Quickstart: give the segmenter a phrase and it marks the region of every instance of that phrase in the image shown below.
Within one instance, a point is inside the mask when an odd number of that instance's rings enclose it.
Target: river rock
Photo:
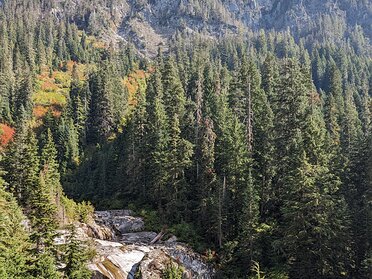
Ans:
[[[215,273],[215,271],[210,265],[206,263],[205,259],[199,254],[194,252],[193,250],[186,246],[182,244],[176,244],[174,245],[168,245],[163,248],[165,252],[169,255],[176,261],[182,264],[182,265],[189,274],[192,274],[192,278],[196,278],[211,279]]]
[[[109,279],[109,278],[102,274],[98,271],[96,269],[95,271],[91,270],[93,271],[92,278],[90,279]]]
[[[116,210],[114,211],[101,211],[95,213],[95,223],[87,225],[82,224],[81,228],[82,234],[85,234],[87,238],[93,238],[95,244],[96,256],[89,266],[93,273],[93,279],[133,279],[137,278],[148,279],[161,279],[165,269],[171,264],[177,267],[182,267],[184,279],[195,278],[210,279],[215,272],[213,268],[208,264],[202,256],[196,253],[185,245],[177,242],[177,236],[171,236],[166,242],[159,241],[156,245],[150,242],[157,236],[157,232],[136,231],[143,230],[144,224],[141,218],[133,216],[133,212],[126,210]]]
[[[122,234],[121,239],[122,242],[131,244],[136,243],[149,244],[157,235],[157,233],[153,232],[138,232],[136,233],[128,233]]]
[[[108,226],[101,224],[103,225],[98,225],[94,222],[90,224],[84,224],[81,226],[87,236],[98,239],[103,240],[113,240],[115,237],[115,235],[112,229],[111,230]]]
[[[116,242],[107,241],[101,240],[95,240],[96,246],[96,251],[97,255],[94,260],[89,266],[90,269],[96,273],[95,278],[102,278],[98,276],[104,276],[103,278],[114,279],[127,279],[134,278],[135,273],[137,269],[138,264],[149,251],[153,248],[134,245],[124,245],[120,243]]]
[[[176,243],[178,241],[177,237],[173,235],[174,236],[171,236],[167,241],[166,239],[166,243]]]
[[[171,258],[163,251],[159,249],[152,251],[145,256],[141,262],[139,266],[138,272],[139,276],[140,279],[161,279],[163,276],[163,272],[167,267],[169,265],[173,262]],[[174,263],[174,264],[178,266],[178,264]]]
[[[96,220],[105,221],[110,221],[116,217],[127,216],[133,216],[133,211],[129,210],[107,210],[105,211],[95,211],[94,215]]]
[[[128,216],[122,216],[124,217],[119,217],[115,218],[114,223],[115,226],[117,230],[119,230],[122,234],[126,233],[135,232],[139,232],[144,230],[144,221],[141,219],[143,218]]]
[[[116,231],[121,234],[133,232],[140,232],[144,230],[144,220],[140,217],[134,217],[132,210],[111,210],[107,211],[97,211],[95,214],[95,221],[99,224],[101,224],[112,228]]]

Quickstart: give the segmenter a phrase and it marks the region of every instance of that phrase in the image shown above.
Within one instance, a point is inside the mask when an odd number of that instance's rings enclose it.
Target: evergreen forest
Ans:
[[[157,55],[144,56],[133,42],[108,40],[102,30],[113,24],[109,8],[121,1],[87,1],[0,0],[0,279],[89,279],[93,275],[87,267],[92,251],[77,239],[73,223],[87,221],[95,209],[130,209],[141,215],[153,230],[167,229],[204,256],[217,269],[216,278],[315,279],[367,279],[372,277],[372,71],[371,25],[350,24],[325,16],[310,30],[246,29],[244,34],[212,36],[177,31],[169,40],[169,44],[157,46]],[[54,240],[61,227],[71,231],[69,244],[56,246]]]

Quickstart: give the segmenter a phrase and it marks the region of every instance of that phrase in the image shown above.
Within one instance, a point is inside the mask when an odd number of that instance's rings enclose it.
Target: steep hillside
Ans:
[[[365,34],[368,38],[372,38],[372,1],[364,0],[359,1],[351,0],[316,0],[312,1],[306,0],[167,0],[100,0],[96,1],[76,0],[54,0],[42,3],[42,13],[52,13],[57,18],[67,18],[90,33],[98,35],[106,41],[115,43],[122,40],[132,42],[141,53],[151,56],[155,55],[159,45],[166,45],[169,39],[179,33],[191,35],[200,34],[206,37],[216,38],[228,35],[246,34],[249,30],[290,30],[295,37],[314,38],[339,42],[346,37],[350,37],[353,32]],[[14,1],[3,1],[7,5],[14,5]],[[37,8],[31,6],[32,10]],[[14,6],[14,11],[18,10]]]
[[[133,278],[137,266],[136,279],[185,278],[181,273],[191,271],[189,278],[209,279],[212,272],[217,278],[324,279],[370,279],[372,258],[372,94],[371,1],[317,0],[298,1],[178,0],[0,0],[0,278],[54,279],[65,278],[93,279],[87,265],[93,257],[92,269],[113,279]],[[79,228],[96,239],[96,255],[85,238],[79,238]],[[99,230],[91,218],[95,209],[99,210],[96,220],[106,226]],[[116,233],[119,243],[99,242]],[[176,237],[191,248],[179,244]]]

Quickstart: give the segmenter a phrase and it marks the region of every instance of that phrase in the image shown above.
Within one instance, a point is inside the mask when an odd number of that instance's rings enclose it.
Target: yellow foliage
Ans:
[[[34,115],[38,118],[43,117],[47,111],[51,109],[54,116],[58,117],[61,113],[60,108],[66,106],[71,82],[73,67],[75,63],[77,66],[77,72],[80,80],[86,80],[86,70],[87,66],[82,64],[78,64],[73,61],[66,61],[67,71],[58,70],[54,71],[51,74],[48,67],[42,67],[42,71],[36,78],[36,86],[35,91],[32,97],[35,105],[34,110]]]
[[[137,103],[136,95],[138,91],[144,92],[146,89],[146,78],[148,77],[148,73],[142,70],[136,70],[128,75],[128,77],[125,77],[123,81],[124,86],[127,88],[129,96],[128,95],[128,100],[129,106],[135,106]]]
[[[36,105],[40,105],[47,106],[56,105],[65,106],[67,102],[66,97],[60,92],[51,92],[39,91],[35,93],[33,97],[33,100]]]

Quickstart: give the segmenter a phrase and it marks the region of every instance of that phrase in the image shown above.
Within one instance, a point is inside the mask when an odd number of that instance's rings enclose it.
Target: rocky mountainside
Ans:
[[[280,31],[289,30],[297,37],[321,40],[328,40],[336,42],[350,36],[350,33],[356,30],[372,39],[372,2],[368,0],[210,0],[98,0],[94,1],[80,0],[53,0],[51,1],[43,1],[40,7],[29,7],[35,13],[39,12],[41,16],[45,13],[53,14],[57,18],[62,19],[66,18],[92,34],[98,35],[108,42],[131,41],[141,53],[151,56],[155,54],[159,45],[166,45],[168,40],[177,34],[192,35],[198,34],[205,37],[216,38],[232,35],[242,35],[248,32],[262,29]],[[0,4],[14,6],[11,10],[16,11],[15,1],[1,0]]]
[[[127,0],[95,1],[94,5],[89,4],[90,2],[82,0],[65,0],[64,6],[56,5],[53,11],[59,16],[68,14],[70,18],[79,23],[92,32],[98,34],[107,40],[115,41],[119,39],[133,42],[138,50],[145,54],[154,55],[159,45],[166,44],[168,39],[181,32],[185,34],[198,34],[214,38],[234,34],[243,34],[250,30],[257,30],[261,29],[278,31],[290,29],[298,37],[316,36],[320,38],[336,40],[348,36],[348,32],[359,25],[361,29],[368,37],[372,38],[372,2],[367,0],[266,0]]]

